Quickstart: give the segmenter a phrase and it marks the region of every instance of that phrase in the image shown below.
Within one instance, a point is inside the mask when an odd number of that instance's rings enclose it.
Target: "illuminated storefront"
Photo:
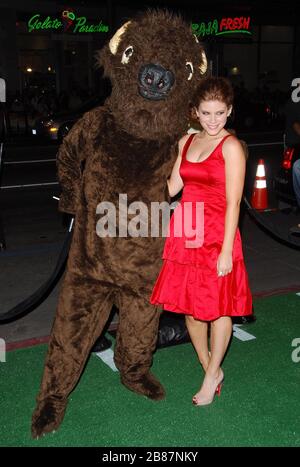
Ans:
[[[284,89],[288,88],[293,71],[296,66],[296,37],[300,27],[296,25],[268,25],[260,24],[259,18],[252,16],[225,16],[201,21],[197,17],[192,23],[192,29],[199,40],[203,41],[212,60],[212,73],[228,76],[236,84],[241,84],[250,89],[262,86],[267,86],[273,88]]]
[[[33,1],[29,4],[16,0],[0,2],[0,75],[6,78],[9,93],[23,92],[27,88],[53,90],[57,93],[75,87],[93,90],[97,80],[96,72],[93,66],[95,51],[103,46],[109,32],[109,26],[107,22],[107,8],[103,7],[91,8],[83,7],[65,8],[58,2],[43,2]]]
[[[9,92],[22,91],[28,83],[39,82],[39,76],[46,86],[54,86],[57,92],[76,85],[94,89],[98,75],[93,67],[95,51],[100,48],[115,29],[139,10],[146,8],[148,4],[131,0],[126,2],[107,0],[100,2],[92,1],[76,2],[76,6],[68,8],[59,1],[41,1],[33,0],[28,4],[20,0],[0,0],[0,74],[7,78]],[[216,74],[229,76],[234,83],[244,85],[248,90],[266,85],[274,89],[286,89],[300,62],[300,28],[297,14],[299,7],[290,5],[287,10],[285,2],[279,2],[269,10],[264,9],[263,2],[245,2],[240,5],[230,1],[225,3],[212,0],[205,3],[188,0],[180,2],[164,2],[172,9],[177,3],[177,11],[182,12],[191,23],[192,30],[199,40],[204,42],[210,59],[212,72]]]

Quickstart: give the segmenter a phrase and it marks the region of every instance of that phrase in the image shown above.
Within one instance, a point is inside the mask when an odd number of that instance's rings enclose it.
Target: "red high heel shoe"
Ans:
[[[220,397],[223,384],[224,378],[218,385],[216,389],[215,394],[216,394]]]
[[[212,398],[211,400],[207,400],[206,402],[198,403],[197,404],[196,395],[193,397],[192,401],[193,405],[197,406],[208,405],[212,403],[216,394],[219,396],[220,396],[224,380],[224,375],[222,379],[220,382],[219,382],[216,388]]]

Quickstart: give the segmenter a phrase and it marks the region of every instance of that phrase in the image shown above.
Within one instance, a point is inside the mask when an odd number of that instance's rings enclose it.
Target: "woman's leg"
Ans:
[[[186,315],[185,318],[186,325],[193,345],[195,349],[198,356],[200,362],[205,372],[209,363],[209,359],[210,355],[208,349],[208,323],[204,321],[196,320],[191,315]]]
[[[228,346],[232,332],[232,321],[230,317],[221,317],[216,320],[211,322],[211,337],[210,341],[211,345],[211,356],[204,381],[200,390],[194,397],[193,400],[196,405],[206,405],[212,402],[217,388],[224,378],[223,372],[220,366]]]

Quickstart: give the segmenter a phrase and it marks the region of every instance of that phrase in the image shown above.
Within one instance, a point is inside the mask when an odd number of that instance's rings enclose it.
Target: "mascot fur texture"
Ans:
[[[150,227],[150,203],[168,200],[166,182],[177,156],[177,142],[188,128],[189,100],[206,70],[206,59],[202,48],[186,23],[179,17],[165,11],[156,10],[144,13],[124,25],[98,54],[97,61],[112,82],[112,94],[103,107],[99,107],[85,114],[73,127],[64,140],[58,155],[58,174],[61,187],[60,210],[75,215],[75,224],[69,258],[50,340],[41,387],[32,420],[32,434],[34,438],[58,428],[63,418],[69,395],[77,383],[93,345],[105,326],[114,304],[119,310],[119,320],[114,357],[123,384],[131,390],[158,401],[164,397],[164,388],[149,370],[156,344],[160,314],[158,309],[149,303],[151,291],[160,269],[164,237],[120,237],[117,226],[116,237],[100,237],[96,231],[98,219],[97,204],[104,201],[112,203],[116,207],[118,220],[119,194],[127,194],[127,205],[135,201],[141,201],[148,207]]]

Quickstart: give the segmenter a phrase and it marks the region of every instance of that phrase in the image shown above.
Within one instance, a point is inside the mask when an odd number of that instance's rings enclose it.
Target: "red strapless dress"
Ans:
[[[164,310],[192,315],[197,319],[208,321],[216,319],[222,316],[242,316],[252,314],[252,298],[249,286],[247,273],[244,262],[240,232],[237,228],[233,248],[233,265],[232,272],[223,277],[217,275],[217,261],[223,243],[226,205],[225,182],[225,163],[222,153],[222,146],[224,141],[229,135],[225,136],[210,155],[201,162],[191,162],[186,159],[186,154],[194,135],[193,133],[188,139],[183,149],[180,170],[180,175],[184,183],[184,188],[180,202],[176,207],[170,221],[168,234],[163,251],[163,265],[152,292],[150,299],[151,304],[161,306]]]

